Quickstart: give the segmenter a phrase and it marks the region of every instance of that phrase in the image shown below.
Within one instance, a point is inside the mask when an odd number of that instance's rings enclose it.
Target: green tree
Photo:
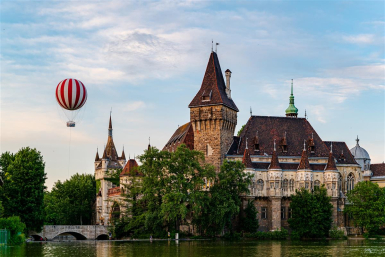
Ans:
[[[242,126],[238,132],[237,133],[238,138],[239,137],[243,131],[245,126],[246,125],[242,125]]]
[[[9,152],[3,153],[0,159],[2,183],[3,183],[0,189],[0,199],[3,204],[5,217],[14,216],[19,216],[22,222],[25,223],[27,229],[30,230],[40,231],[44,221],[43,203],[45,186],[46,175],[44,172],[45,165],[42,156],[38,150],[27,147],[21,149],[14,155],[10,154]]]
[[[16,216],[11,216],[13,217],[4,218],[0,218],[0,228],[9,230],[10,232],[10,239],[9,243],[12,244],[20,244],[24,243],[25,239],[25,237],[23,233],[26,229],[26,225],[22,222],[21,223],[20,217]]]
[[[258,212],[255,206],[254,205],[252,200],[249,200],[246,207],[244,211],[244,217],[241,218],[241,223],[242,227],[241,227],[243,231],[252,233],[256,232],[259,226],[259,223],[257,217]]]
[[[229,161],[225,160],[222,165],[220,171],[215,179],[214,185],[210,189],[210,194],[209,203],[202,216],[201,226],[203,227],[207,234],[213,236],[221,232],[226,228],[233,232],[232,220],[239,214],[241,205],[241,195],[249,192],[248,187],[251,181],[253,175],[244,172],[244,165],[239,161]]]
[[[302,238],[321,238],[327,236],[331,227],[332,221],[332,211],[333,207],[330,202],[331,198],[327,196],[326,188],[324,186],[314,189],[313,194],[304,188],[296,190],[296,194],[292,196],[292,200],[290,207],[292,210],[292,217],[288,221],[292,229]]]
[[[363,228],[367,231],[370,236],[376,233],[380,227],[380,226],[385,224],[385,189],[381,189],[378,184],[374,183],[370,181],[363,181],[356,184],[355,188],[349,192],[348,191],[347,198],[349,203],[345,207],[345,212],[350,215],[353,219],[355,225]]]
[[[94,207],[96,186],[94,176],[89,174],[76,174],[64,182],[59,181],[55,183],[51,191],[46,193],[44,198],[45,206],[45,213],[46,217],[45,222],[46,224],[65,225],[91,224],[94,211]]]

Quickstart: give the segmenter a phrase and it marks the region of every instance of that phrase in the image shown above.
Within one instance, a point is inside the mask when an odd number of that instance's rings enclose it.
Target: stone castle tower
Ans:
[[[213,164],[218,171],[233,141],[234,132],[237,122],[237,115],[238,109],[231,97],[230,83],[231,71],[226,69],[226,85],[223,77],[217,53],[211,52],[210,58],[206,70],[201,87],[196,95],[189,105],[190,111],[190,122],[192,126],[194,137],[194,149],[203,152],[205,155],[206,162]]]

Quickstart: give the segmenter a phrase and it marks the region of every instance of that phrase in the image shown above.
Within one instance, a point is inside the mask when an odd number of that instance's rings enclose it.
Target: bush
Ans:
[[[290,235],[290,239],[293,240],[300,240],[301,238],[299,233],[295,231],[292,231]]]
[[[26,229],[26,225],[22,222],[21,223],[20,217],[16,216],[11,216],[13,217],[4,218],[0,218],[0,228],[2,229],[6,229],[11,232],[10,233],[10,237],[9,244],[15,245],[24,243],[25,241],[25,236],[22,232]]]
[[[225,234],[222,237],[223,239],[233,241],[240,240],[241,236],[240,233],[232,232],[234,233],[229,232]]]
[[[344,235],[344,231],[343,230],[339,230],[336,226],[332,226],[334,227],[329,231],[329,236],[333,239],[346,239],[348,238]]]

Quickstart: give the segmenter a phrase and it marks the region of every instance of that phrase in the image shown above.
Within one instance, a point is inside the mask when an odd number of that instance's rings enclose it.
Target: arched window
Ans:
[[[320,181],[319,180],[315,180],[314,183],[314,189],[317,188],[321,187],[320,186]]]
[[[354,177],[353,173],[350,173],[347,178],[347,191],[349,191],[353,190],[354,186]]]
[[[260,178],[257,182],[257,189],[258,191],[262,191],[264,187],[264,181],[261,179]]]
[[[289,180],[285,179],[283,181],[283,191],[288,191],[288,181]]]
[[[294,179],[290,179],[289,185],[290,189],[290,191],[294,191]]]
[[[342,188],[342,182],[341,175],[339,175],[338,182],[338,190],[340,191]]]

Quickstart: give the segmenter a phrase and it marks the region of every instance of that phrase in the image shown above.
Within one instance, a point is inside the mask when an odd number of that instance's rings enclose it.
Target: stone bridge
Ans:
[[[108,239],[108,235],[109,231],[107,226],[97,225],[44,225],[42,232],[38,233],[31,231],[29,232],[29,236],[33,236],[35,240],[52,240],[56,237],[60,235],[70,235],[74,236],[78,240],[103,240]]]

